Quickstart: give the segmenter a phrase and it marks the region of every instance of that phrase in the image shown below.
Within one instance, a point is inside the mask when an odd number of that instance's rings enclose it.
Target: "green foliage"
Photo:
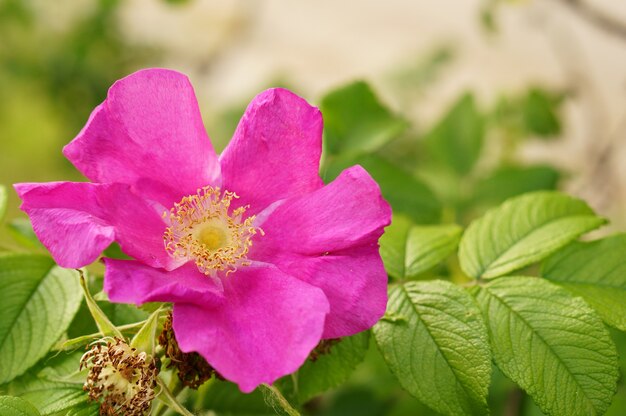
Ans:
[[[342,153],[347,154],[357,154],[375,150],[401,133],[407,126],[407,121],[393,114],[380,103],[369,86],[364,82],[360,81],[340,88],[331,92],[322,98],[320,108],[324,117],[325,129],[325,145],[328,151],[332,154]]]
[[[473,191],[472,200],[482,205],[492,206],[512,197],[526,193],[543,190],[554,190],[560,178],[560,172],[552,167],[545,165],[535,165],[533,166],[504,166],[492,172],[488,175],[477,182]]]
[[[78,369],[81,352],[67,354],[51,355],[42,360],[27,372],[10,383],[7,389],[11,394],[18,395],[31,403],[38,409],[42,416],[53,415],[60,413],[69,415],[78,412],[82,415],[98,416],[98,405],[88,401],[88,397],[82,389],[85,373],[78,373]]]
[[[25,219],[19,218],[8,222],[7,228],[14,241],[25,248],[32,250],[39,250],[44,249],[43,245],[39,241],[34,232],[31,223]]]
[[[8,382],[25,371],[45,355],[67,328],[78,309],[81,299],[77,272],[60,268],[49,257],[24,254],[5,254],[0,257],[0,281],[2,285],[3,301],[0,305],[0,314],[3,318],[0,322],[0,384]]]
[[[626,331],[626,234],[620,234],[591,242],[577,242],[570,245],[549,258],[543,266],[542,271],[543,276],[563,287],[577,296],[581,296],[595,309],[605,322],[621,330]]]
[[[304,403],[315,396],[346,381],[357,365],[362,362],[368,349],[370,334],[368,330],[349,337],[342,338],[337,344],[331,345],[329,352],[319,354],[314,361],[308,360],[296,373],[281,380],[279,387],[289,397],[294,397],[294,403]]]
[[[460,243],[459,255],[461,267],[466,274],[475,278],[491,278],[501,276],[540,260],[587,232],[600,226],[606,222],[603,218],[597,217],[591,209],[583,201],[555,192],[536,192],[508,200],[500,206],[487,212],[483,217],[473,222],[467,229]]]
[[[455,103],[449,111],[427,135],[425,139],[430,151],[435,156],[450,169],[461,175],[467,174],[472,168],[481,154],[485,133],[484,117],[479,113],[472,94],[465,94]]]
[[[537,88],[532,88],[528,90],[527,94],[524,98],[522,109],[524,122],[529,132],[541,137],[547,137],[557,135],[561,132],[561,127],[559,119],[556,113],[559,100],[551,96],[547,91]]]
[[[488,327],[491,349],[496,363],[503,372],[526,391],[546,414],[566,416],[603,414],[609,406],[616,389],[618,374],[617,355],[614,344],[598,316],[582,299],[574,297],[565,290],[542,279],[530,277],[506,277],[494,281],[480,288],[477,299]]]
[[[9,396],[0,396],[0,413],[4,416],[39,416],[40,414],[35,407],[34,407],[29,403],[21,398]]]
[[[215,380],[201,386],[197,392],[193,392],[192,396],[195,400],[195,409],[198,411],[205,409],[210,409],[218,414],[226,414],[235,416],[242,415],[273,415],[274,411],[265,402],[263,395],[259,389],[254,390],[252,393],[244,395],[234,383],[219,380]]]
[[[389,202],[393,209],[394,213],[401,213],[408,216],[417,223],[426,224],[438,222],[441,216],[441,204],[429,188],[414,176],[382,158],[374,155],[355,158],[338,159],[330,163],[324,171],[324,178],[327,182],[335,177],[344,169],[353,165],[361,165],[377,182],[385,199]]]
[[[262,384],[259,388],[263,395],[265,401],[268,406],[272,407],[277,415],[282,416],[300,416],[300,413],[295,409],[290,404],[276,387],[266,384]]]
[[[375,337],[384,358],[405,389],[438,412],[449,415],[483,415],[488,413],[486,398],[491,374],[491,362],[485,325],[478,309],[470,295],[455,285],[442,281],[411,282],[391,288],[387,314],[374,328]]]
[[[414,225],[407,219],[401,216],[394,216],[392,223],[386,230],[380,241],[380,252],[388,274],[397,279],[410,279],[429,270],[448,257],[457,247],[462,229],[454,224],[423,226]]]
[[[80,278],[80,285],[82,289],[87,306],[93,318],[100,333],[104,336],[114,336],[120,338],[124,338],[119,330],[110,320],[97,304],[93,298],[87,286],[84,275],[81,271]]]

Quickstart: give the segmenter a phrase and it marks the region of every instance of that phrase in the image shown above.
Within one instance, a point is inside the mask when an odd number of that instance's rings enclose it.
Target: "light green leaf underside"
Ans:
[[[485,326],[479,310],[470,295],[457,286],[445,281],[429,281],[425,282],[409,282],[404,285],[394,287],[390,292],[387,312],[391,319],[383,318],[374,328],[375,339],[385,360],[404,388],[421,401],[438,412],[449,415],[485,415],[489,413],[486,401],[491,372],[491,360]]]
[[[288,376],[282,379],[278,386],[283,391],[287,397],[294,397],[298,403],[304,403],[315,396],[341,384],[349,377],[358,364],[362,362],[369,347],[370,331],[365,331],[352,336],[342,338],[340,342],[331,346],[328,353],[320,354],[315,361],[307,360],[301,368],[292,376]]]
[[[583,297],[598,313],[605,322],[621,330],[626,331],[626,234],[619,234],[604,239],[586,243],[575,242],[547,259],[542,269],[543,276],[565,288],[576,295]]]
[[[81,293],[76,272],[56,266],[50,258],[44,256],[21,254],[7,254],[0,257],[0,281],[3,291],[3,300],[0,304],[0,378],[0,384],[7,382],[24,372],[46,354],[69,325],[80,305]]]
[[[582,201],[557,192],[534,192],[510,199],[498,207],[489,211],[482,217],[472,222],[461,239],[459,254],[461,268],[466,274],[475,278],[492,278],[504,275],[540,260],[587,232],[604,224],[606,220],[595,215],[593,211]]]
[[[459,226],[452,224],[425,226],[416,226],[402,216],[394,216],[392,223],[386,230],[380,241],[381,248],[380,252],[388,274],[399,279],[408,279],[430,270],[450,255],[457,246],[462,230]]]
[[[21,398],[9,396],[0,396],[0,415],[5,416],[39,416],[40,414],[34,406]]]
[[[477,295],[479,305],[487,322],[492,350],[496,364],[504,373],[526,391],[546,414],[555,416],[600,415],[606,411],[615,392],[618,375],[618,364],[615,346],[601,320],[583,300],[572,296],[565,290],[541,278],[527,277],[506,277],[495,281],[481,288]]]

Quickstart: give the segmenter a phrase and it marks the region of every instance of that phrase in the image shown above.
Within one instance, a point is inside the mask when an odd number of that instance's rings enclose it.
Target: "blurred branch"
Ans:
[[[621,38],[622,40],[626,41],[626,22],[621,21],[606,13],[590,5],[585,0],[558,0],[590,23],[608,33]]]

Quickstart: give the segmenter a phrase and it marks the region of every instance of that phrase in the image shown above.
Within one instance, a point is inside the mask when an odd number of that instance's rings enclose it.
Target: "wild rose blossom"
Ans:
[[[113,84],[105,101],[93,111],[86,126],[62,152],[92,183],[55,182],[15,184],[23,210],[30,216],[35,232],[59,265],[73,269],[92,263],[114,240],[133,260],[106,259],[105,288],[111,301],[138,304],[155,301],[173,303],[173,328],[182,352],[198,352],[224,377],[237,383],[243,392],[250,392],[261,383],[269,383],[296,370],[320,340],[348,336],[371,327],[385,313],[387,277],[378,252],[378,239],[390,221],[390,209],[372,178],[358,165],[344,171],[326,187],[318,176],[323,121],[319,110],[285,89],[270,89],[257,96],[248,107],[228,147],[218,158],[204,129],[194,92],[186,76],[170,70],[152,69],[137,72]]]

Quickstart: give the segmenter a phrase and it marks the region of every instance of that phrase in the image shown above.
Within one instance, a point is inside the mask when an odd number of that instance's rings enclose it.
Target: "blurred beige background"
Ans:
[[[572,6],[573,0],[496,1],[458,0],[422,1],[398,0],[376,1],[371,0],[317,1],[244,0],[171,2],[152,0],[129,0],[120,4],[116,16],[124,40],[138,46],[152,48],[161,52],[154,64],[181,70],[189,75],[195,85],[210,136],[215,115],[230,106],[249,101],[253,95],[276,80],[289,85],[313,103],[327,90],[360,77],[369,80],[392,108],[410,116],[417,127],[428,125],[464,90],[472,89],[485,105],[491,105],[501,92],[514,92],[534,84],[560,88],[570,91],[574,96],[564,104],[564,136],[556,141],[531,141],[523,148],[523,157],[528,160],[549,161],[574,174],[567,185],[568,190],[585,197],[598,211],[626,224],[626,35],[610,31],[587,11]],[[394,91],[393,76],[400,69],[414,65],[438,47],[449,45],[455,56],[433,82],[420,89],[420,100],[410,100]],[[61,32],[94,7],[94,1],[61,0],[57,1],[35,0],[42,26]],[[626,0],[585,0],[595,13],[626,23]],[[497,32],[489,34],[481,24],[481,11],[493,4]]]

